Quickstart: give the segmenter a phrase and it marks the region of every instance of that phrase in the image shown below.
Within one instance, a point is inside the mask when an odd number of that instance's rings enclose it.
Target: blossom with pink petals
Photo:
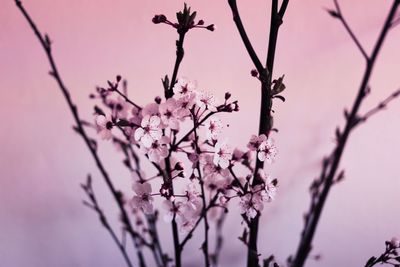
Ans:
[[[177,112],[176,112],[178,107],[177,102],[174,98],[170,98],[166,100],[166,102],[160,104],[159,107],[159,114],[160,112],[162,122],[167,126],[168,126],[173,130],[179,130],[179,122]]]
[[[146,148],[150,148],[154,141],[158,140],[161,138],[162,134],[162,130],[160,128],[161,119],[157,116],[151,116],[147,115],[142,119],[141,123],[141,127],[137,129],[136,130],[134,136],[136,141],[141,143]]]
[[[261,161],[267,161],[268,163],[272,163],[274,160],[277,154],[277,150],[272,139],[267,139],[260,144],[258,148],[258,159]]]
[[[217,118],[213,118],[209,120],[207,124],[207,129],[206,136],[207,134],[207,139],[212,140],[217,140],[220,134],[222,129],[222,125],[221,121]]]
[[[153,198],[151,195],[151,191],[152,191],[150,183],[143,183],[135,182],[132,187],[133,191],[137,194],[131,199],[131,204],[134,209],[141,209],[146,214],[151,214],[153,211]]]
[[[173,88],[174,94],[178,96],[179,97],[188,95],[195,91],[196,87],[196,82],[188,80],[189,79],[184,78],[180,78],[176,83]]]
[[[247,143],[247,148],[251,151],[256,151],[263,142],[267,140],[267,136],[264,134],[259,135],[261,136],[253,135],[252,135],[248,144]]]
[[[219,165],[221,168],[225,169],[230,166],[230,161],[232,158],[232,150],[230,146],[229,146],[224,142],[219,142],[215,145],[214,152],[214,156],[213,161],[215,165]]]
[[[198,93],[196,104],[202,110],[206,110],[215,111],[217,110],[216,106],[217,107],[215,96],[209,92],[203,92],[203,91]]]
[[[110,140],[112,137],[111,129],[112,129],[114,124],[113,123],[110,116],[108,114],[107,116],[103,115],[97,115],[95,119],[95,122],[98,134],[99,134],[101,139],[106,140]]]

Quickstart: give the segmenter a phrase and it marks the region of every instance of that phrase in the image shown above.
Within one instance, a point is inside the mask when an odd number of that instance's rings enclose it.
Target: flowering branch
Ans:
[[[370,267],[374,266],[378,264],[388,264],[393,266],[396,267],[400,266],[400,255],[399,257],[400,249],[400,243],[399,239],[393,237],[391,241],[386,241],[385,244],[385,251],[378,257],[371,257],[367,262],[365,266],[366,267]]]
[[[316,194],[312,196],[312,204],[310,205],[310,209],[306,215],[305,225],[297,251],[296,255],[291,265],[294,267],[301,267],[303,266],[312,247],[311,244],[326,200],[331,188],[335,181],[336,175],[343,152],[348,139],[357,122],[359,117],[358,112],[361,105],[368,93],[369,88],[368,86],[372,71],[384,40],[387,35],[400,2],[400,0],[394,0],[380,34],[370,57],[368,57],[364,74],[356,97],[353,104],[351,111],[346,117],[346,124],[343,131],[339,129],[336,131],[337,145],[329,157],[327,157],[323,164],[323,170],[321,174],[320,183]]]
[[[274,96],[272,77],[277,39],[279,28],[283,21],[283,17],[288,5],[289,0],[284,0],[278,10],[278,0],[272,0],[271,13],[271,19],[269,37],[268,50],[265,68],[261,63],[248,38],[245,30],[240,18],[236,2],[236,0],[227,0],[232,11],[234,21],[244,44],[247,50],[249,55],[253,62],[257,71],[260,75],[259,79],[261,83],[261,104],[260,111],[259,134],[268,136],[273,126],[273,120],[271,115],[272,105],[272,99],[275,97],[285,100],[280,96]],[[257,243],[259,219],[259,213],[255,218],[251,219],[249,227],[250,232],[249,236],[247,264],[248,267],[258,266],[258,254]],[[258,170],[264,168],[264,163],[257,158],[252,187],[256,186],[261,182],[256,179]],[[256,71],[251,75],[257,76]],[[283,89],[276,94],[276,95],[282,91]]]

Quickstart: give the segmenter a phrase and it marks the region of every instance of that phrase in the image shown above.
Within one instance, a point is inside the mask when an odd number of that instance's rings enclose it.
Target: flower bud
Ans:
[[[214,31],[216,27],[215,26],[214,24],[211,24],[207,26],[206,29],[210,31]]]
[[[198,25],[204,25],[204,21],[203,20],[199,20],[197,24]]]
[[[251,75],[254,77],[258,77],[258,71],[256,69],[252,69],[251,71]]]
[[[162,100],[160,96],[156,96],[158,97],[155,97],[154,101],[158,104],[160,104]]]
[[[391,245],[395,248],[399,248],[400,246],[400,240],[398,238],[394,237],[393,237],[390,242]]]
[[[231,97],[231,93],[230,92],[226,92],[225,95],[225,100],[227,100]]]
[[[184,170],[183,163],[181,162],[177,162],[175,165],[174,169],[180,171]]]

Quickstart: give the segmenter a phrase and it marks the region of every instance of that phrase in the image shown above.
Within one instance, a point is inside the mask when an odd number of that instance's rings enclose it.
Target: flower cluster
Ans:
[[[141,107],[127,97],[126,83],[122,83],[124,89],[120,90],[121,78],[118,76],[115,82],[108,82],[108,88],[97,88],[97,94],[91,97],[100,99],[108,111],[95,107],[95,127],[101,139],[108,140],[121,140],[121,134],[130,150],[142,153],[152,164],[157,172],[148,179],[142,171],[134,170],[135,180],[132,188],[135,195],[131,198],[130,204],[135,213],[151,214],[155,212],[154,197],[163,198],[163,218],[168,222],[174,220],[182,233],[188,233],[196,227],[198,221],[207,216],[211,218],[226,210],[229,201],[237,198],[240,211],[247,218],[253,218],[262,211],[265,203],[274,199],[277,182],[260,169],[254,175],[253,156],[255,152],[258,160],[272,163],[276,153],[276,149],[272,140],[265,135],[251,136],[245,152],[231,146],[222,137],[224,124],[218,117],[218,113],[229,113],[239,111],[238,101],[230,101],[231,93],[225,93],[224,101],[220,101],[208,91],[198,90],[197,82],[184,78],[179,78],[173,87],[173,96],[164,100],[157,96],[153,102]],[[179,184],[186,184],[185,188],[180,194],[174,182],[179,178]],[[155,184],[159,184],[157,189],[153,190]],[[152,184],[153,179],[160,182]]]

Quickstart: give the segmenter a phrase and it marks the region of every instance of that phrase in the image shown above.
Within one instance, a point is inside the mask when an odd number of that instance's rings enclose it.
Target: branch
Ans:
[[[333,0],[335,5],[336,11],[337,12],[329,10],[327,11],[334,17],[340,20],[348,33],[355,44],[360,51],[364,58],[365,58],[368,62],[369,58],[367,54],[356,36],[355,35],[349,26],[342,13],[339,5],[338,0]]]
[[[315,205],[311,205],[311,208],[308,213],[308,217],[297,251],[294,261],[291,264],[292,267],[302,267],[304,264],[312,247],[312,242],[323,208],[335,179],[337,170],[346,144],[351,132],[356,124],[358,116],[357,114],[362,103],[365,98],[370,78],[378,55],[381,49],[384,40],[390,28],[393,18],[400,3],[400,0],[394,0],[381,31],[370,58],[367,62],[362,81],[352,107],[350,114],[348,114],[346,124],[343,131],[337,130],[337,144],[330,157],[329,158],[329,165],[324,167],[328,168],[326,173],[322,180],[321,192],[318,192]]]
[[[359,122],[365,122],[365,121],[379,112],[385,109],[390,102],[394,100],[398,97],[400,96],[400,89],[399,89],[395,91],[390,95],[382,101],[376,106],[367,112],[362,116],[359,118]]]
[[[110,225],[104,213],[100,207],[97,201],[92,185],[92,180],[90,174],[89,176],[88,174],[86,183],[81,185],[82,188],[88,197],[90,201],[90,203],[86,202],[83,203],[90,208],[98,214],[101,223],[109,233],[111,236],[113,240],[119,249],[128,267],[132,267],[133,266],[127,254],[126,249],[124,245],[118,238],[115,232]]]
[[[237,6],[236,0],[228,0],[229,5],[232,11],[233,19],[235,23],[240,35],[249,55],[255,66],[258,72],[262,75],[264,74],[264,70],[265,70],[260,61],[248,37],[241,20]]]
[[[136,239],[140,236],[134,231],[128,215],[124,207],[120,192],[116,190],[105,168],[98,155],[96,149],[92,145],[91,139],[88,136],[82,124],[76,105],[72,101],[69,91],[65,85],[59,73],[51,51],[51,43],[48,35],[42,35],[38,28],[19,0],[15,0],[16,5],[29,24],[45,52],[51,68],[50,74],[56,81],[64,97],[71,112],[76,125],[76,130],[82,138],[87,146],[99,170],[113,197],[114,198],[121,213],[122,221],[133,241],[136,245]],[[137,250],[138,255],[142,253]]]

